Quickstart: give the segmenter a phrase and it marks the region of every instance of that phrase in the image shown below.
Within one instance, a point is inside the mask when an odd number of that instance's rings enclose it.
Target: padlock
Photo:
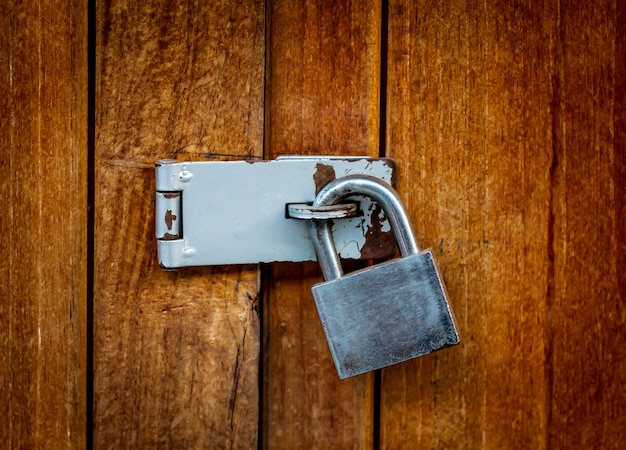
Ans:
[[[321,321],[339,377],[343,379],[405,361],[459,343],[460,339],[441,276],[430,250],[420,251],[404,206],[393,188],[382,180],[370,176],[356,175],[336,179],[324,187],[316,197],[313,206],[322,206],[335,204],[352,195],[364,195],[373,198],[387,215],[402,257],[344,275],[333,241],[330,223],[326,220],[312,220],[312,238],[319,263],[326,281],[313,286],[312,291]]]

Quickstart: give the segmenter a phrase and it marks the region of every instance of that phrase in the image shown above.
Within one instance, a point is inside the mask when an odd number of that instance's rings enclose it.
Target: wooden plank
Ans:
[[[268,76],[266,111],[266,145],[272,158],[282,154],[311,154],[378,155],[379,99],[380,3],[375,1],[301,2],[272,1],[268,9]],[[264,347],[264,448],[370,448],[373,441],[373,387],[371,375],[340,381],[337,376],[310,291],[312,285],[322,279],[317,264],[274,264],[270,269],[268,280],[268,299],[264,304],[266,332]]]
[[[626,20],[622,3],[619,17],[613,1],[584,2],[561,1],[559,38],[557,46],[556,105],[554,113],[555,151],[553,162],[552,234],[551,287],[547,312],[551,315],[548,330],[548,372],[551,376],[548,445],[553,448],[620,448],[626,438],[626,350],[622,343],[626,334],[625,285],[626,280],[624,206],[626,181],[624,135],[624,86],[626,82],[624,44]]]
[[[0,440],[6,448],[84,448],[86,440],[86,316],[87,170],[87,50],[86,5],[72,0],[55,0],[48,2],[5,1],[0,26],[0,166],[3,175],[0,190],[4,206],[0,221],[0,298],[0,417]]]
[[[546,383],[544,347],[546,312],[550,176],[552,146],[550,109],[552,90],[553,43],[556,12],[550,4],[521,5],[507,2],[411,2],[390,0],[387,154],[399,160],[399,190],[411,213],[419,243],[435,250],[460,327],[462,345],[383,371],[381,393],[381,448],[403,448],[418,445],[425,448],[541,448],[546,446]]]
[[[617,15],[614,3],[536,2],[524,5],[502,2],[436,4],[395,1],[390,4],[388,155],[398,159],[401,169],[415,161],[411,172],[400,172],[399,187],[413,213],[420,241],[436,248],[464,339],[461,347],[382,372],[381,448],[400,448],[411,445],[433,448],[465,447],[474,448],[619,448],[625,438],[625,351],[619,343],[624,333],[624,229],[618,218],[624,214],[626,163],[623,153],[624,128],[624,11]]]
[[[230,158],[262,156],[264,51],[264,6],[256,2],[231,3],[150,1],[135,3],[115,1],[97,3],[97,78],[95,260],[95,319],[94,442],[96,448],[138,447],[147,448],[255,448],[258,438],[258,377],[260,330],[258,310],[259,273],[256,267],[201,268],[164,273],[157,266],[153,213],[154,163],[160,158],[209,159],[228,154]]]

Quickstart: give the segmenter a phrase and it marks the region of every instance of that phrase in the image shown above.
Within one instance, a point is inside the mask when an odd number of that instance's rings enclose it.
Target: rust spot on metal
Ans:
[[[159,239],[164,240],[177,240],[181,238],[179,234],[166,233]]]
[[[165,216],[165,222],[168,229],[168,230],[172,230],[173,220],[174,222],[177,218],[178,217],[171,212],[173,211],[168,209]]]
[[[163,193],[163,197],[166,199],[175,199],[180,197],[181,193],[179,192],[174,192],[170,193]]]
[[[361,249],[361,258],[366,259],[376,259],[390,256],[394,254],[396,247],[395,242],[395,238],[391,230],[387,232],[382,231],[382,225],[384,222],[384,216],[381,217],[382,208],[377,203],[373,203],[373,210],[371,213],[371,219],[372,223],[365,234],[365,243]]]
[[[287,204],[286,213],[287,218],[291,218],[307,220],[323,220],[347,218],[357,216],[360,212],[358,208],[358,203],[353,202],[349,203],[344,203],[314,207],[308,204],[297,203],[299,204]]]
[[[319,163],[316,163],[316,171],[313,176],[316,188],[316,196],[327,184],[336,179],[336,174],[334,168],[331,166]]]

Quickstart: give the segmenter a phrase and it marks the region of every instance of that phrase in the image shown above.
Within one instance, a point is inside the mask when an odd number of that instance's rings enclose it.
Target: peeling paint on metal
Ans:
[[[374,176],[393,183],[392,161],[366,158],[337,158],[336,157],[283,158],[275,160],[250,160],[219,162],[182,162],[157,166],[155,215],[156,237],[159,241],[159,258],[169,267],[177,267],[216,264],[232,264],[283,261],[311,261],[315,258],[307,223],[300,220],[288,220],[288,204],[308,204],[329,182],[347,175],[360,173]],[[385,233],[378,239],[376,233],[390,229],[379,208],[373,209],[371,199],[355,196],[347,201],[359,201],[357,217],[333,219],[333,236],[342,259],[383,258],[395,251],[395,246],[384,248],[385,242],[392,242],[392,233]],[[185,231],[181,229],[185,210]],[[225,229],[223,223],[236,224]]]
[[[372,204],[371,224],[368,225],[365,234],[365,242],[361,249],[361,257],[365,259],[374,258],[380,258],[381,253],[386,249],[394,249],[395,238],[385,217],[380,206],[374,202]]]
[[[327,184],[336,179],[336,175],[335,170],[332,166],[320,163],[316,163],[316,171],[313,176],[316,188],[315,195],[317,195]]]

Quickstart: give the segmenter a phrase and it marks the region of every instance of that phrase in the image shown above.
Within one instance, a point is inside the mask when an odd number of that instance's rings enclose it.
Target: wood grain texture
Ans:
[[[416,2],[390,1],[387,154],[400,162],[399,189],[410,211],[421,246],[435,249],[460,326],[461,346],[383,371],[381,393],[381,448],[618,448],[624,440],[626,397],[624,374],[626,354],[619,343],[624,337],[624,227],[619,218],[624,212],[623,106],[624,62],[624,13],[616,14],[615,3],[545,2]]]
[[[552,283],[547,305],[549,346],[547,354],[550,379],[549,427],[548,446],[556,448],[621,448],[626,437],[626,350],[622,344],[626,333],[625,284],[626,275],[623,209],[626,181],[624,169],[624,142],[615,139],[616,126],[624,124],[623,95],[617,96],[616,85],[624,83],[624,4],[619,5],[622,11],[618,17],[615,2],[603,1],[590,4],[568,1],[561,2],[559,37],[557,46],[556,103],[554,118],[555,150],[553,162],[553,195],[552,202],[553,230],[551,279]],[[621,41],[621,55],[617,52]]]
[[[259,273],[256,267],[203,268],[164,272],[157,267],[153,212],[154,184],[154,162],[165,157],[181,160],[262,156],[263,122],[264,4],[250,0],[239,3],[174,2],[153,0],[137,3],[114,1],[97,3],[97,85],[96,162],[95,319],[94,442],[96,448],[255,448],[258,438],[258,379],[260,328],[258,309]]]
[[[0,441],[5,448],[84,448],[86,427],[86,276],[87,110],[87,52],[86,5],[74,1],[56,0],[48,2],[4,1],[0,29],[0,168],[3,175],[0,181],[0,194],[4,205],[0,220],[0,355]]]
[[[378,155],[380,31],[380,3],[373,1],[303,2],[272,1],[268,9],[268,73],[266,104],[266,146],[269,150],[268,159],[284,154]],[[264,348],[264,448],[370,448],[373,441],[373,387],[371,375],[340,381],[337,376],[310,291],[311,286],[322,279],[317,264],[304,264],[275,264],[270,269],[267,300],[264,304],[266,330]]]

